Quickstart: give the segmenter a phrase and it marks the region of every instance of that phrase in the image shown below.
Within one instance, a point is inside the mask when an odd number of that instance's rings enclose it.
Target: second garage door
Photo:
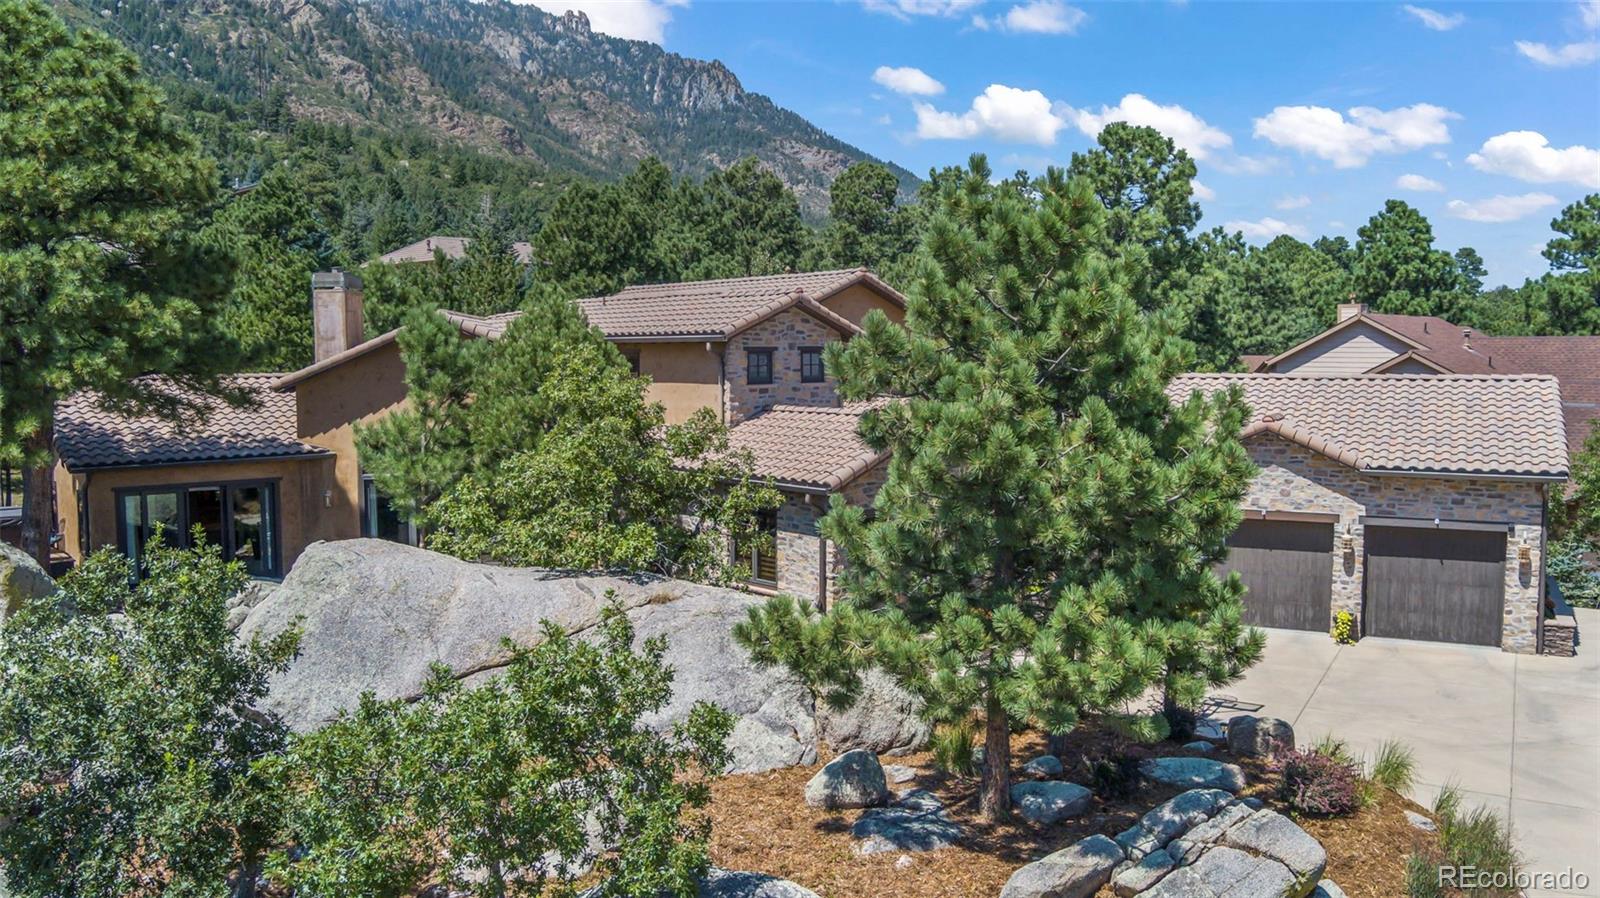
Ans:
[[[1248,590],[1244,598],[1244,622],[1257,626],[1320,631],[1329,630],[1330,618],[1334,525],[1330,523],[1275,520],[1246,520],[1228,541],[1229,554],[1218,573],[1237,572]]]
[[[1504,601],[1506,534],[1500,531],[1375,526],[1369,523],[1364,530],[1367,550],[1365,631],[1367,635],[1496,646],[1501,642]]]

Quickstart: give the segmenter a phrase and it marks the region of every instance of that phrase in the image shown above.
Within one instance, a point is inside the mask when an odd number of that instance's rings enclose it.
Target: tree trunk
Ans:
[[[1068,752],[1068,740],[1071,733],[1061,734],[1050,733],[1047,737],[1047,749],[1050,754],[1060,759],[1065,763],[1065,757]]]
[[[52,498],[54,465],[53,438],[53,421],[46,421],[38,432],[26,440],[23,447],[25,460],[42,460],[44,464],[38,467],[26,467],[23,471],[23,496],[21,530],[21,549],[36,559],[48,573],[51,553],[50,539],[54,531],[54,519]]]
[[[261,865],[259,860],[251,860],[242,864],[236,874],[229,898],[256,898],[257,892],[257,885],[261,872]]]
[[[983,819],[990,822],[1000,822],[1009,818],[1011,806],[1009,791],[1010,742],[1008,714],[992,694],[987,700],[985,754],[980,792],[980,813]]]

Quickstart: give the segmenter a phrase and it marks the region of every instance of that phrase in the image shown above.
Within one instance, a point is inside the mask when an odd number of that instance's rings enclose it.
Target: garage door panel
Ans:
[[[1504,599],[1505,536],[1504,532],[1367,526],[1366,631],[1368,635],[1484,645],[1500,645]]]
[[[1254,626],[1323,631],[1328,628],[1331,602],[1333,525],[1326,523],[1266,520],[1244,522],[1229,540],[1229,556],[1219,567],[1219,574],[1238,573],[1246,587],[1243,620]]]

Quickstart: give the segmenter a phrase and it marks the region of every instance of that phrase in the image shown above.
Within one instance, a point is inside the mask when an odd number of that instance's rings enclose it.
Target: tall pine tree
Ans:
[[[1051,169],[1028,193],[992,183],[986,161],[975,156],[967,171],[940,184],[904,328],[872,314],[861,337],[830,348],[828,362],[845,398],[900,397],[863,419],[863,435],[872,447],[891,451],[887,480],[875,499],[873,516],[837,501],[822,525],[849,558],[840,603],[814,618],[783,598],[755,611],[736,633],[760,664],[786,664],[834,704],[852,701],[864,666],[878,665],[923,700],[934,719],[955,720],[979,713],[987,722],[980,810],[992,820],[1009,814],[1009,731],[1017,722],[1064,734],[1085,711],[1109,711],[1160,683],[1181,703],[1197,704],[1206,685],[1233,677],[1259,655],[1262,638],[1239,624],[1239,582],[1213,574],[1254,469],[1237,436],[1246,412],[1237,394],[1171,403],[1163,389],[1190,361],[1188,345],[1173,337],[1166,316],[1142,316],[1132,285],[1146,285],[1137,255],[1109,262],[1101,249],[1106,213],[1090,185]],[[1146,739],[1165,734],[1163,717],[1156,714],[1120,720]],[[824,660],[794,661],[799,646]]]

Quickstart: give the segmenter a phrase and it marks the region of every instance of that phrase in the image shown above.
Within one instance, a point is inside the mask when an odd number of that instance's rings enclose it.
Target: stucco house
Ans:
[[[309,542],[367,536],[414,542],[416,533],[396,515],[361,468],[354,427],[389,413],[406,401],[398,331],[362,338],[362,283],[354,273],[324,272],[313,276],[314,363],[297,372],[238,375],[234,380],[258,400],[251,410],[217,406],[206,422],[181,426],[100,412],[83,396],[68,400],[58,409],[57,440],[62,463],[56,473],[58,526],[65,549],[76,558],[107,543],[135,555],[161,523],[169,539],[182,544],[197,523],[231,557],[239,557],[256,577],[281,577]],[[787,592],[823,603],[840,560],[815,527],[835,492],[857,502],[869,502],[882,478],[883,460],[860,442],[855,425],[866,406],[843,406],[821,356],[826,343],[853,337],[867,312],[878,309],[895,321],[903,320],[905,300],[865,268],[637,287],[577,302],[588,319],[619,347],[636,371],[651,377],[650,398],[664,404],[668,421],[682,421],[702,406],[717,410],[735,446],[752,451],[759,476],[772,479],[785,497],[783,507],[762,522],[774,534],[775,552],[751,553],[752,589]],[[446,312],[465,338],[498,339],[516,313],[484,317]]]
[[[1538,653],[1544,640],[1546,519],[1551,495],[1559,496],[1569,470],[1559,381],[1548,375],[1195,374],[1178,377],[1167,388],[1174,399],[1238,388],[1253,411],[1242,437],[1260,471],[1244,503],[1245,521],[1232,537],[1223,570],[1238,572],[1247,588],[1244,617],[1251,624],[1328,632],[1340,611],[1352,615],[1356,634],[1495,646],[1516,653]]]

